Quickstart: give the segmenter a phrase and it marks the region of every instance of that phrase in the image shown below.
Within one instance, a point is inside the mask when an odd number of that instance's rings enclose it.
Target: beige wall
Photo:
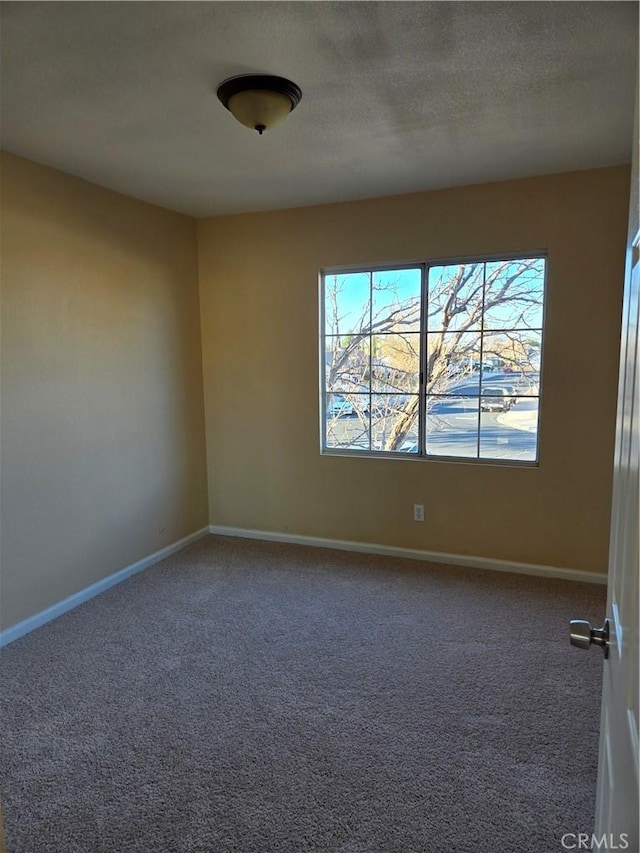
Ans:
[[[10,155],[2,157],[2,625],[9,626],[202,527],[207,521],[207,507],[195,221],[142,203]]]
[[[119,195],[11,155],[2,155],[2,627],[10,626],[207,524],[207,504],[197,259],[199,255],[211,524],[325,537],[600,571],[606,570],[623,262],[630,172],[623,167],[344,204],[206,220],[196,225],[193,220]],[[320,457],[318,402],[318,272],[322,267],[540,249],[549,250],[549,271],[540,466],[534,469],[444,462]],[[412,503],[425,503],[426,523],[411,522]]]
[[[367,542],[605,572],[607,559],[621,298],[630,170],[619,167],[367,201],[205,220],[198,227],[209,482],[210,519],[213,524]],[[525,468],[445,462],[332,457],[319,454],[318,371],[318,272],[322,267],[548,249],[548,293],[539,468]],[[413,502],[425,503],[426,522],[418,525],[411,520]]]

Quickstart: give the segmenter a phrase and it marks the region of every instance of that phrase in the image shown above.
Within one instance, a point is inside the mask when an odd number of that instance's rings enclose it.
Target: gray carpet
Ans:
[[[5,648],[2,654],[2,776],[8,853],[232,853],[527,853],[558,853],[563,832],[592,831],[602,655],[569,648],[567,622],[573,616],[601,621],[605,604],[604,587],[248,540],[209,537]]]

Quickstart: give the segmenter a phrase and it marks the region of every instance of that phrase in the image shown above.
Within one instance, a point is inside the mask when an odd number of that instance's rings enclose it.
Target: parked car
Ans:
[[[503,385],[504,389],[509,393],[510,405],[515,405],[517,401],[517,394],[515,386],[511,385]]]
[[[510,408],[511,402],[511,397],[506,388],[500,387],[487,386],[483,389],[480,401],[480,407],[482,411],[499,411],[506,412]]]
[[[354,412],[354,407],[352,403],[339,394],[335,394],[331,396],[329,404],[327,407],[327,416],[332,417],[351,416]]]

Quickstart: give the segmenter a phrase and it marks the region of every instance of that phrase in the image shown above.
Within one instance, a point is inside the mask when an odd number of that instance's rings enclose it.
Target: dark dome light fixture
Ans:
[[[228,78],[218,86],[217,95],[221,102],[241,124],[258,131],[261,136],[265,131],[284,119],[300,102],[302,95],[300,88],[290,80],[277,76],[248,74]]]

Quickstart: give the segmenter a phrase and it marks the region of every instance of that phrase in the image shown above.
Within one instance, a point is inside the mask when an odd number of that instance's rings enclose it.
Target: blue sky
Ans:
[[[327,296],[336,279],[339,285],[338,310],[340,321],[340,334],[349,334],[361,328],[362,317],[368,310],[371,285],[369,271],[325,276]],[[542,328],[542,305],[545,259],[539,258],[534,269],[520,276],[521,289],[539,304],[528,309],[526,321],[521,320],[520,310],[514,312],[508,304],[494,308],[485,315],[485,328],[525,327]],[[413,299],[419,302],[421,286],[421,268],[415,268],[378,271],[373,273],[373,311],[374,317],[384,313],[384,309],[396,303]],[[429,271],[429,290],[434,293],[441,279],[452,276],[458,271],[460,264],[431,267]],[[327,335],[334,331],[334,311],[330,298],[325,298],[325,326]],[[462,293],[469,293],[482,284],[483,266],[478,262],[476,270]],[[441,315],[434,313],[429,316],[429,330],[435,330],[441,327]],[[518,269],[516,263],[506,266],[500,275],[499,283]],[[486,274],[488,280],[502,262],[495,261],[486,263]],[[464,322],[463,314],[458,322]],[[455,321],[450,329],[456,329]]]

